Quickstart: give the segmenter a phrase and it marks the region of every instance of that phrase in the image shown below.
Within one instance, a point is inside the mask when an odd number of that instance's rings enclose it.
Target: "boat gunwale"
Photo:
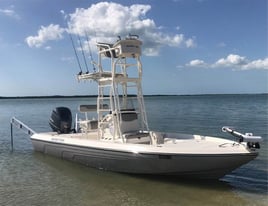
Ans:
[[[128,148],[124,148],[124,150],[120,150],[119,148],[113,148],[115,149],[109,148],[97,147],[80,145],[60,142],[51,141],[47,140],[43,140],[31,137],[32,142],[33,141],[37,141],[51,144],[60,145],[68,147],[74,147],[78,148],[91,149],[103,151],[112,152],[118,152],[131,154],[140,155],[159,155],[174,156],[200,157],[206,157],[210,156],[219,157],[225,157],[237,155],[238,156],[258,156],[258,152],[256,151],[251,150],[243,153],[191,153],[180,153],[176,152],[176,153],[169,152],[165,152],[145,151],[141,151],[135,150],[135,147],[140,146],[146,146],[146,144],[142,145],[143,144],[126,144],[124,145],[130,146],[134,146],[134,148],[129,148],[129,150],[126,149]]]

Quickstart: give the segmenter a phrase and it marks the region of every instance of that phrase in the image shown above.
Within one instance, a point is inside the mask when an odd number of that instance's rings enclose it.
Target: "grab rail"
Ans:
[[[17,118],[13,117],[12,117],[10,121],[10,127],[11,131],[10,129],[11,139],[11,151],[13,151],[13,125],[17,127],[17,128],[22,130],[25,133],[31,136],[32,135],[36,133],[35,131],[19,120]]]

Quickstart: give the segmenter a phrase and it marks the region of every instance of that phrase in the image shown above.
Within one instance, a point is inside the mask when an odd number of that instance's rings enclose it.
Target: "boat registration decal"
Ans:
[[[51,138],[52,141],[57,142],[64,142],[64,139],[56,138]]]

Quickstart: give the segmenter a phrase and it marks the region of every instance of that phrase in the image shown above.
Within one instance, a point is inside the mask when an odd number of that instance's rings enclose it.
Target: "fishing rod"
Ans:
[[[85,55],[81,41],[80,35],[78,33],[78,37],[80,45],[80,46],[82,53],[83,57],[87,72],[85,73],[89,73],[88,67]]]
[[[75,47],[73,39],[71,34],[69,32],[69,36],[71,40],[73,49],[74,49],[75,54],[78,65],[80,70],[79,74],[82,74],[83,73],[79,58]]]
[[[90,55],[90,57],[91,63],[93,67],[93,71],[96,72],[96,70],[93,59],[92,52],[89,41],[88,34],[85,30],[85,34],[87,42]]]
[[[70,34],[70,29],[69,31],[67,30],[66,30],[69,35],[72,45],[76,58],[78,65],[80,70],[79,75],[83,73],[82,67],[77,53],[74,42],[73,38],[71,32]],[[61,12],[64,22],[65,25],[66,23],[66,28],[68,28],[68,26],[67,21],[64,20],[66,20],[68,16],[66,14],[62,9]],[[80,46],[81,44],[81,39],[80,41]],[[88,67],[87,70],[88,72]],[[87,65],[86,66],[87,68]]]

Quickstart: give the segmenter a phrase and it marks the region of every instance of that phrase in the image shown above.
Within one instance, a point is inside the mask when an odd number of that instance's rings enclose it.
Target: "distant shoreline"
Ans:
[[[51,95],[47,96],[9,96],[11,97],[5,96],[0,96],[0,99],[45,99],[62,98],[95,98],[99,95]],[[167,94],[169,95],[162,94],[144,95],[144,97],[152,97],[156,96],[157,97],[161,96],[165,97],[178,96],[209,96],[224,95],[228,96],[239,95],[268,95],[268,93],[243,93],[241,94],[183,94],[179,95],[175,94]]]

